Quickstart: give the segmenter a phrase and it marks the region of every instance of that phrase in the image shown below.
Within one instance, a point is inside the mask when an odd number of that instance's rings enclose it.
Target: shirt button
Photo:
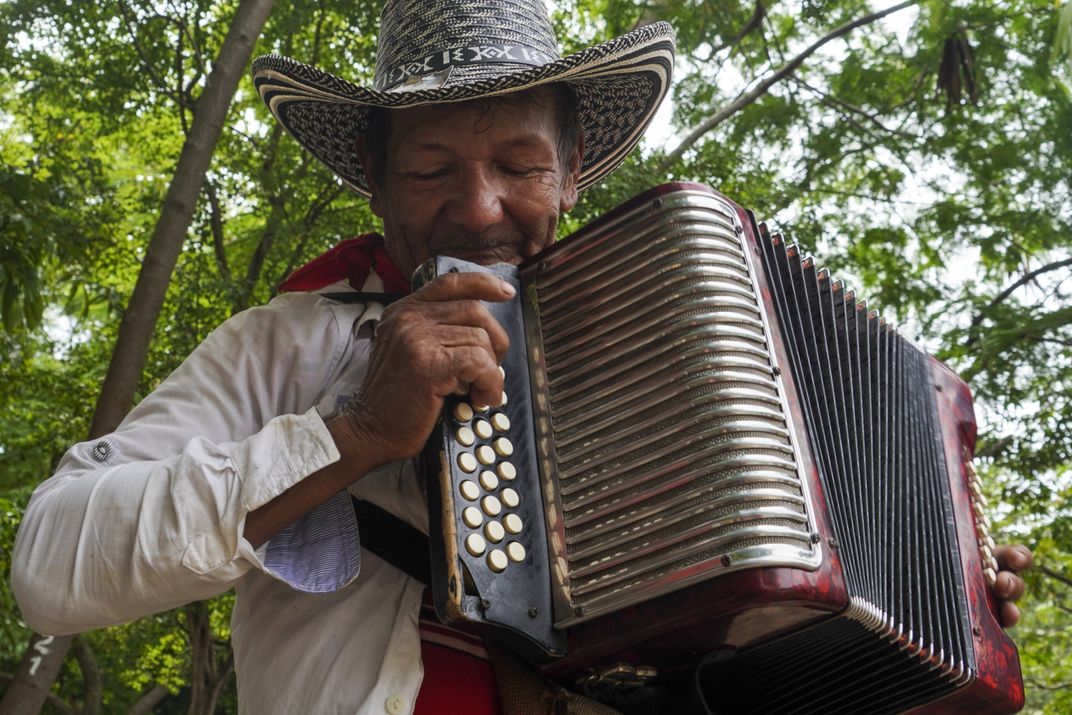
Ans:
[[[406,701],[402,696],[396,695],[388,697],[385,703],[385,711],[391,715],[400,715],[404,712]]]

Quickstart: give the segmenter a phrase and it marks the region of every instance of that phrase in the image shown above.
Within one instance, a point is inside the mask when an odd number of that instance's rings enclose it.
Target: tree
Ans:
[[[656,19],[669,20],[678,32],[679,55],[671,114],[619,171],[587,193],[567,221],[567,231],[664,178],[706,181],[774,223],[970,380],[982,423],[978,460],[1003,538],[1027,540],[1040,558],[1018,638],[1029,686],[1029,711],[1056,713],[1068,710],[1072,669],[1067,643],[1072,546],[1070,519],[1069,291],[1072,153],[1072,4],[1037,0],[891,3],[885,12],[862,0],[786,3],[757,0],[576,0],[558,3],[555,19],[568,52]],[[0,535],[9,545],[22,504],[68,445],[88,430],[90,399],[103,377],[124,304],[131,293],[197,97],[233,7],[202,2],[99,4],[11,0],[0,9],[0,311],[8,326],[1,332],[0,451]],[[227,314],[270,298],[283,275],[340,239],[376,226],[364,202],[345,190],[271,121],[246,83],[236,93],[168,291],[135,398],[146,393]],[[226,674],[226,599],[208,605],[208,639],[202,615],[185,610],[84,636],[100,673],[104,711],[126,711],[142,697],[161,698],[168,712],[190,705],[192,681]],[[258,47],[306,60],[361,83],[370,82],[378,2],[297,1],[277,3]],[[53,703],[82,707],[88,689],[73,657],[62,667]],[[0,656],[11,670],[25,639],[7,591],[0,589],[5,615]],[[229,683],[220,694],[217,710],[234,709]]]
[[[129,409],[144,366],[145,357],[172,272],[190,223],[201,187],[239,79],[270,10],[272,0],[246,0],[240,4],[203,90],[195,102],[190,96],[190,86],[177,86],[183,110],[190,108],[194,115],[158,220],[144,258],[135,289],[125,311],[89,434],[91,439],[114,430]],[[38,712],[59,669],[72,638],[34,635],[0,705],[8,713]],[[191,712],[211,712],[218,696],[218,679],[207,661],[199,658],[194,680]],[[100,697],[99,675],[87,642],[75,640],[75,648],[87,687],[87,702],[93,710]],[[198,645],[208,637],[207,621],[200,612],[191,630]],[[31,284],[25,280],[22,286],[32,294]],[[196,619],[192,610],[188,617]]]

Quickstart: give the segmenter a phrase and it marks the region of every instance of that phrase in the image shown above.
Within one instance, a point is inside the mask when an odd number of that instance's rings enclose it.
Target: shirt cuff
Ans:
[[[231,452],[230,459],[242,484],[242,503],[248,512],[254,511],[316,471],[339,460],[341,456],[330,433],[314,407],[301,415],[283,415],[270,420],[261,431],[237,444]]]
[[[360,571],[360,539],[352,500],[347,490],[335,495],[286,528],[271,537],[263,547],[263,570],[299,591],[311,593],[325,593],[338,590],[354,580]]]
[[[360,543],[356,517],[349,492],[342,491],[310,511],[297,521],[274,535],[254,551],[243,538],[242,555],[262,570],[301,592],[324,593],[338,590],[355,579],[360,569]],[[328,429],[314,407],[302,415],[285,415],[273,419],[259,432],[236,446],[229,456],[242,483],[242,501],[248,512],[255,510],[314,472],[340,459],[340,455]]]

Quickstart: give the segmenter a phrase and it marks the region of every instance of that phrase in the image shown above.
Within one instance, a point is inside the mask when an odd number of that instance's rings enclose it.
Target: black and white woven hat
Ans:
[[[490,97],[556,83],[570,84],[578,100],[578,122],[586,137],[578,188],[587,188],[615,168],[639,140],[669,88],[674,48],[673,29],[665,22],[654,23],[564,58],[559,54],[544,0],[386,0],[383,7],[373,88],[361,87],[308,65],[274,54],[255,59],[252,69],[254,84],[272,113],[296,140],[334,171],[347,185],[367,196],[369,191],[355,147],[356,136],[365,130],[370,107],[401,108]]]

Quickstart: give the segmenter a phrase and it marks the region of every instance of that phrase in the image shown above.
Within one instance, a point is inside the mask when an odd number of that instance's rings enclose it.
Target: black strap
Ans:
[[[390,304],[405,297],[408,294],[396,293],[354,292],[335,292],[322,294],[321,297],[339,302],[348,303],[359,303],[374,302],[379,303],[385,306]]]
[[[405,573],[427,585],[431,583],[431,568],[428,538],[418,530],[380,507],[370,502],[358,499],[351,494],[358,523],[361,545]]]

